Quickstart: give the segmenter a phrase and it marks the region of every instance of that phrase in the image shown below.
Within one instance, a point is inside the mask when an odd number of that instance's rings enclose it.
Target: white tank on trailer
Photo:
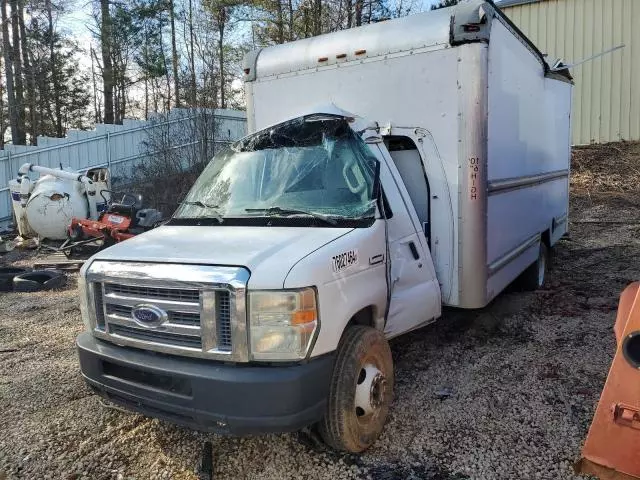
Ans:
[[[57,240],[67,239],[67,228],[74,217],[84,219],[98,219],[97,203],[108,200],[108,195],[99,195],[103,191],[108,192],[109,185],[108,173],[99,171],[107,169],[91,169],[86,175],[69,169],[53,169],[29,164],[25,164],[20,168],[18,180],[13,180],[17,195],[12,195],[18,225],[23,227],[20,231],[21,235],[35,232],[39,237]],[[32,171],[41,173],[41,177],[33,183],[27,174]],[[16,198],[20,199],[18,204],[14,203]]]
[[[83,184],[77,181],[55,177],[51,175],[45,175],[36,182],[25,208],[26,216],[29,225],[40,237],[57,240],[65,239],[67,235],[66,230],[73,217],[88,218],[88,207]]]

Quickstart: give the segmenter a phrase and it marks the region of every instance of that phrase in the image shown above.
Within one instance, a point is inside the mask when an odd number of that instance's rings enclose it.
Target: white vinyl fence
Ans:
[[[127,176],[127,171],[142,161],[153,161],[158,136],[167,138],[162,144],[163,149],[170,148],[176,154],[193,153],[194,149],[211,154],[219,148],[246,135],[246,112],[222,109],[208,110],[174,109],[168,115],[157,115],[148,121],[124,120],[123,125],[98,124],[93,131],[69,131],[66,138],[38,137],[38,146],[22,146],[6,145],[4,150],[0,150],[0,227],[8,225],[12,218],[12,206],[8,182],[16,177],[20,166],[27,163],[55,168],[61,166],[83,171],[89,167],[106,166],[110,168],[113,181],[118,176]],[[193,134],[197,130],[202,130],[203,124],[208,133],[204,136]]]

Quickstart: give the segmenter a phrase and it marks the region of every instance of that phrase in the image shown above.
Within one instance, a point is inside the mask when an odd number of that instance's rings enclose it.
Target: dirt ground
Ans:
[[[476,312],[447,311],[440,322],[391,341],[397,375],[396,398],[385,432],[373,448],[359,456],[341,455],[325,450],[304,433],[235,439],[195,432],[106,406],[86,387],[80,377],[73,339],[83,329],[78,307],[75,278],[69,278],[69,286],[60,292],[0,294],[0,479],[194,479],[204,441],[213,442],[215,479],[422,479],[441,480],[484,479],[576,479],[571,466],[577,460],[615,349],[612,330],[619,292],[630,282],[640,278],[640,218],[639,207],[640,144],[619,143],[574,149],[570,225],[570,235],[558,243],[546,288],[535,293],[505,292],[487,308]],[[34,256],[12,252],[0,260],[5,263],[30,264]]]

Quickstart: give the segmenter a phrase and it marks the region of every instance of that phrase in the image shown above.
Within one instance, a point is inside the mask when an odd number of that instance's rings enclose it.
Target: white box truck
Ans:
[[[490,2],[475,0],[453,7],[266,48],[246,56],[244,69],[250,134],[212,159],[168,224],[100,252],[85,263],[80,279],[82,314],[87,330],[76,340],[82,373],[89,385],[114,402],[146,414],[196,428],[232,434],[290,431],[316,424],[325,441],[334,448],[358,453],[372,444],[380,433],[392,402],[394,373],[388,339],[439,319],[443,305],[481,309],[518,276],[528,288],[543,284],[550,249],[567,230],[571,78],[567,70],[552,69],[532,43]]]

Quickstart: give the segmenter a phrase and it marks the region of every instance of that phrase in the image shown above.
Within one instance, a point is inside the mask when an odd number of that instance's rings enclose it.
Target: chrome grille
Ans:
[[[113,324],[108,327],[110,332],[115,335],[149,342],[153,342],[171,346],[175,345],[187,348],[200,350],[202,346],[200,335],[178,335],[171,333],[141,328],[136,328]]]
[[[93,297],[95,304],[96,313],[97,321],[97,327],[103,330],[105,329],[105,319],[103,307],[103,294],[102,287],[100,283],[93,283],[91,287],[93,292]]]
[[[103,329],[115,339],[122,338],[143,342],[145,347],[150,343],[173,347],[227,353],[232,351],[231,305],[229,290],[211,290],[155,287],[134,285],[110,282],[94,283],[97,294],[95,296],[98,311],[104,320]],[[135,307],[152,305],[159,308],[167,314],[165,321],[158,326],[149,326],[142,324],[133,317]],[[207,311],[205,298],[215,298],[215,307]],[[216,335],[204,333],[202,317],[206,318],[204,324]]]
[[[200,326],[200,314],[196,313],[176,312],[169,312],[169,323],[179,325]],[[106,315],[115,315],[124,318],[132,318],[132,313],[133,307],[124,305],[110,304],[106,304]],[[230,328],[230,321],[229,323],[229,330]]]
[[[151,287],[146,287],[107,283],[105,285],[105,293],[114,293],[120,295],[162,299],[167,300],[191,302],[199,302],[199,291],[196,289],[175,289]]]
[[[229,292],[224,291],[216,292],[216,307],[217,329],[217,340],[220,349],[231,350],[232,342],[231,317],[231,309]]]
[[[89,320],[93,323],[93,334],[98,338],[121,345],[186,356],[244,362],[248,361],[248,352],[245,303],[246,286],[249,278],[249,271],[242,267],[130,262],[94,260],[85,274],[90,286],[91,305],[96,307]]]

